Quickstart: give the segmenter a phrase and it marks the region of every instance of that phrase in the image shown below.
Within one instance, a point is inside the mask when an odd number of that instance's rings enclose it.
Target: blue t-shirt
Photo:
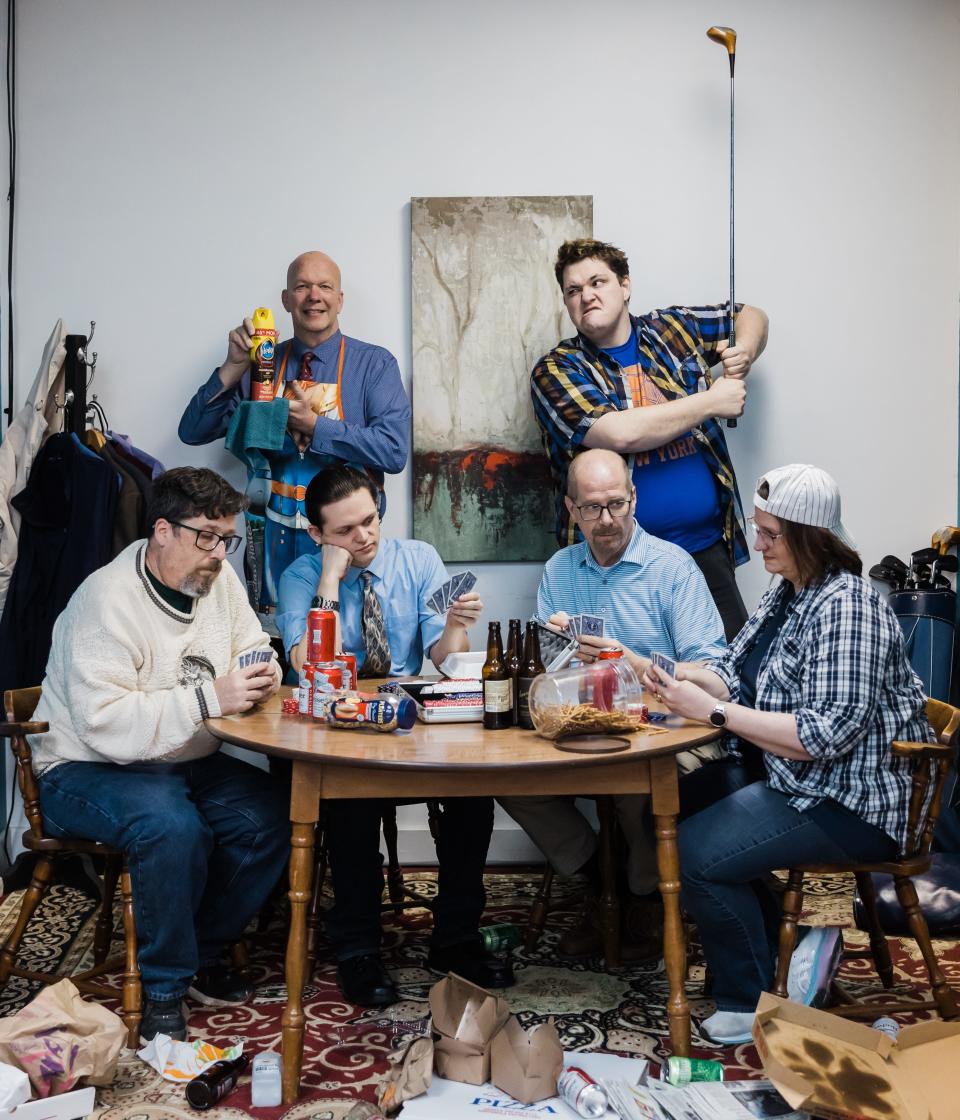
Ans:
[[[633,457],[633,482],[637,492],[636,519],[648,533],[673,543],[692,553],[708,548],[723,538],[723,527],[717,486],[694,435],[688,431],[661,447],[635,453]],[[623,345],[605,350],[620,367],[627,395],[635,407],[665,403],[669,399],[640,367],[636,334],[632,333],[630,339]]]

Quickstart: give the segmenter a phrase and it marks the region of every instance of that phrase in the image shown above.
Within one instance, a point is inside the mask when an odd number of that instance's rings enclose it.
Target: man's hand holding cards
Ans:
[[[468,570],[457,574],[447,581],[430,596],[426,604],[437,614],[447,614],[447,622],[464,627],[468,627],[477,621],[482,611],[482,603],[478,594],[472,591],[478,579],[472,571]]]

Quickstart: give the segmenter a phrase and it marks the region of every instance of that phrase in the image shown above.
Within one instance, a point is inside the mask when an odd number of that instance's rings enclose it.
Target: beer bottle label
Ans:
[[[484,708],[485,712],[504,712],[512,710],[512,682],[508,679],[500,681],[489,680],[483,681]]]

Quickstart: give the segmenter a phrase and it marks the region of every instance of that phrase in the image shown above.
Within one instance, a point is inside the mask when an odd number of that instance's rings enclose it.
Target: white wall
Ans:
[[[413,195],[593,193],[596,234],[624,246],[632,259],[635,310],[671,302],[715,302],[727,297],[727,62],[703,32],[713,22],[737,29],[737,294],[771,314],[771,344],[751,379],[747,415],[729,439],[744,494],[762,469],[793,460],[813,461],[835,473],[843,489],[846,521],[870,565],[887,551],[910,552],[957,513],[957,352],[960,6],[947,0],[734,0],[664,4],[645,0],[440,2],[288,0],[281,6],[244,1],[22,0],[18,5],[17,401],[21,401],[52,323],[61,315],[75,332],[96,318],[100,362],[94,386],[112,422],[170,464],[210,464],[241,482],[242,473],[221,448],[187,449],[175,429],[184,403],[223,355],[227,331],[257,304],[279,305],[285,266],[303,248],[326,249],[344,269],[346,332],[388,346],[410,371],[408,198]],[[531,612],[539,572],[533,565],[484,565],[481,587],[491,618]],[[388,482],[387,533],[410,532],[410,480],[408,473]],[[752,562],[740,577],[752,606],[766,583],[761,565]]]

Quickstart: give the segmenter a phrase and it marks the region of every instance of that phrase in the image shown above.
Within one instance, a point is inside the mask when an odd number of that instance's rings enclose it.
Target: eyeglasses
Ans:
[[[772,544],[779,540],[783,536],[782,532],[776,533],[772,533],[758,525],[753,517],[746,519],[754,536],[757,541],[765,541]]]
[[[629,508],[632,499],[627,498],[613,499],[608,504],[591,503],[576,506],[582,520],[587,521],[598,520],[601,516],[605,509],[613,520],[624,515]]]
[[[168,519],[170,524],[194,532],[196,536],[195,544],[199,549],[209,552],[215,551],[218,546],[223,543],[226,555],[236,551],[242,540],[241,536],[233,534],[224,536],[210,530],[199,529],[180,522]]]

